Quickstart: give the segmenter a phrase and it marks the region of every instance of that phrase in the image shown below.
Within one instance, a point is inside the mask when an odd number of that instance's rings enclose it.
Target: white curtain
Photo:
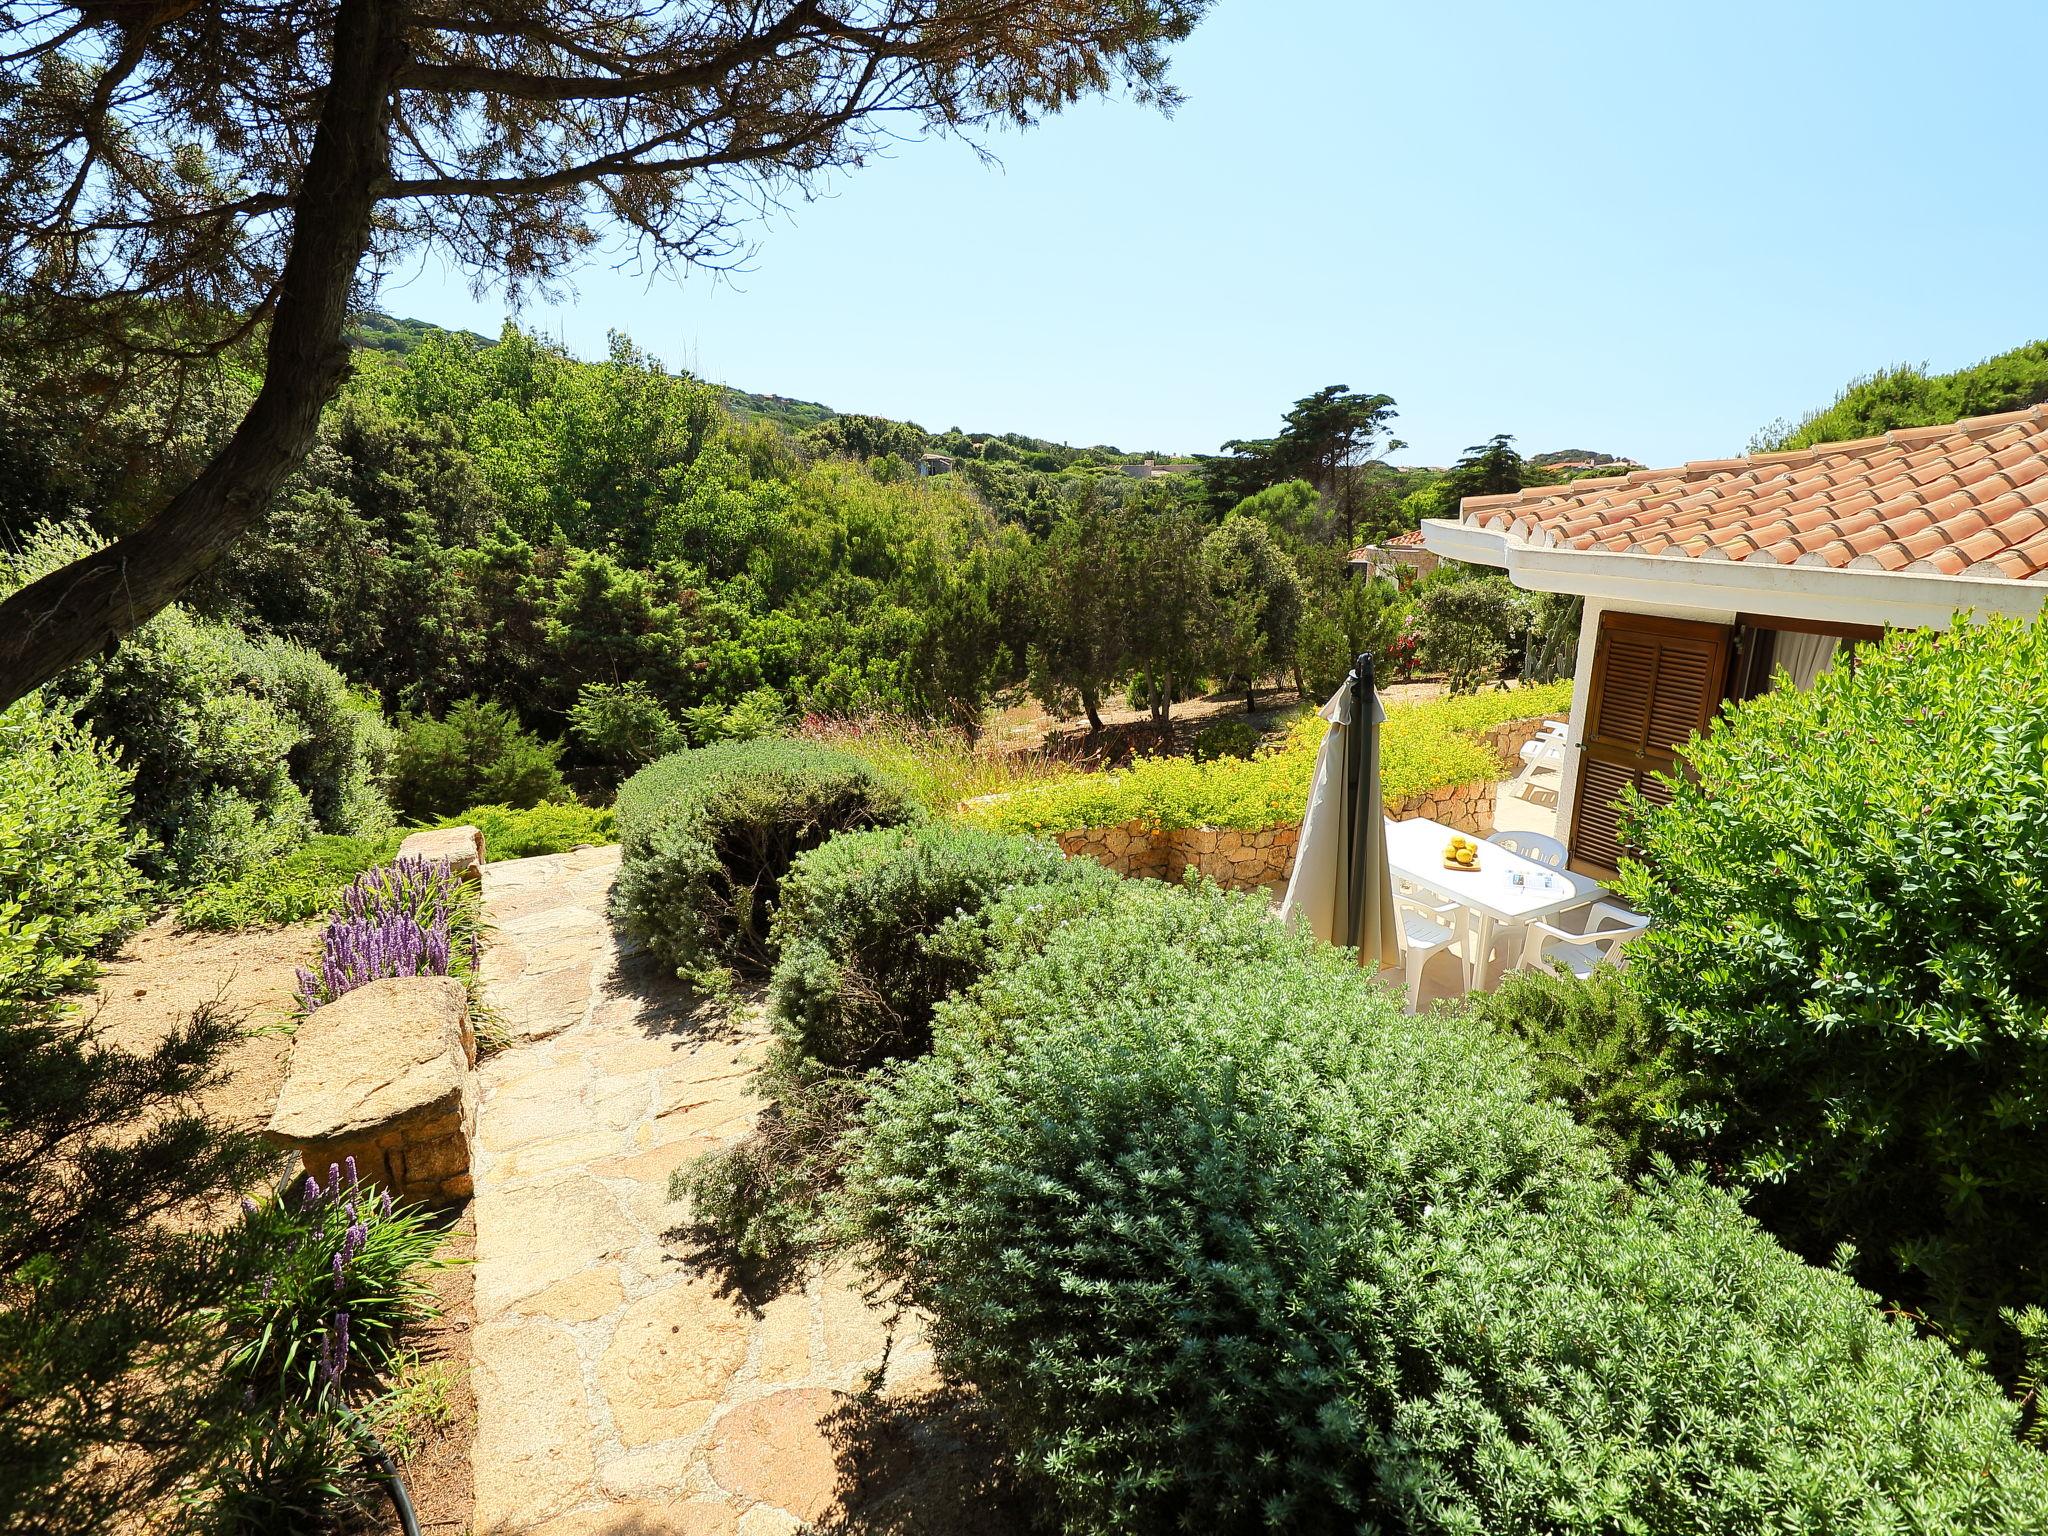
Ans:
[[[1780,631],[1775,636],[1772,655],[1774,671],[1781,671],[1789,675],[1790,686],[1801,691],[1809,689],[1820,674],[1831,666],[1837,653],[1839,643],[1836,636]]]

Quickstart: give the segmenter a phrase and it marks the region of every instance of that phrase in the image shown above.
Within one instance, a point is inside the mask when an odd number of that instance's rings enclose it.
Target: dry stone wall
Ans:
[[[1226,889],[1246,890],[1283,882],[1291,870],[1299,831],[1298,823],[1289,822],[1256,829],[1212,828],[1162,829],[1136,819],[1110,827],[1081,829],[1058,834],[1059,845],[1070,856],[1090,858],[1124,876],[1178,880],[1190,866]]]
[[[1125,876],[1177,880],[1190,865],[1228,889],[1251,889],[1283,883],[1291,872],[1299,831],[1298,823],[1288,822],[1257,829],[1196,828],[1164,829],[1134,820],[1107,827],[1076,829],[1056,834],[1060,846],[1069,856],[1090,858]],[[1392,819],[1427,818],[1479,838],[1495,831],[1496,780],[1486,779],[1436,789],[1386,803],[1385,814]],[[1522,746],[1541,732],[1548,716],[1507,721],[1479,733],[1479,739],[1512,768]]]

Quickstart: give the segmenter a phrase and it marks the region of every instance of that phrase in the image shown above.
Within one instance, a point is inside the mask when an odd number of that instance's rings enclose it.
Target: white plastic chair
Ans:
[[[1561,962],[1576,977],[1584,981],[1601,962],[1621,967],[1627,963],[1622,944],[1648,929],[1649,918],[1613,903],[1597,902],[1590,907],[1587,932],[1574,933],[1541,921],[1528,923],[1524,965],[1543,970]]]
[[[1434,902],[1407,889],[1396,894],[1396,913],[1409,1012],[1414,1013],[1418,1008],[1424,968],[1431,957],[1445,950],[1458,950],[1464,939],[1467,912],[1459,902]]]
[[[1563,870],[1568,854],[1567,846],[1556,837],[1536,832],[1512,830],[1502,830],[1490,834],[1486,841],[1553,870]]]
[[[1522,798],[1527,798],[1526,791],[1531,788],[1536,774],[1546,768],[1555,770],[1561,776],[1568,731],[1568,722],[1547,719],[1538,734],[1522,745],[1519,752],[1523,767],[1513,782],[1513,792]]]

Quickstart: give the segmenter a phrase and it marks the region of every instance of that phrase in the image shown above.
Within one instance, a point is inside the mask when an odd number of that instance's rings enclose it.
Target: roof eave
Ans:
[[[1745,612],[1816,621],[1942,628],[1958,610],[2032,617],[2048,605],[2048,582],[1790,564],[1764,559],[1741,561],[1532,546],[1503,529],[1485,529],[1447,519],[1424,522],[1425,547],[1448,558],[1503,568],[1517,585],[1531,591],[1564,593],[1651,608],[1673,607],[1708,612]]]

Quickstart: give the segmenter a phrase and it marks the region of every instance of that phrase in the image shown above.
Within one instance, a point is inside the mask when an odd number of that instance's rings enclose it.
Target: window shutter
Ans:
[[[1569,838],[1572,868],[1611,879],[1625,850],[1620,834],[1618,802],[1631,784],[1654,803],[1670,798],[1653,775],[1678,771],[1676,752],[1694,733],[1707,731],[1726,692],[1732,631],[1730,627],[1609,611],[1601,616]]]

